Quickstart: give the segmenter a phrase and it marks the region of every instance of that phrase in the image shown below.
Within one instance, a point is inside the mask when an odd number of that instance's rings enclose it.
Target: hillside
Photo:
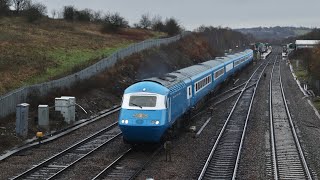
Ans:
[[[277,40],[286,38],[291,37],[303,35],[307,33],[311,32],[312,29],[304,27],[283,27],[277,26],[275,27],[262,27],[250,28],[234,29],[237,31],[241,32],[245,34],[250,34],[255,38],[259,40],[270,39],[272,39]]]
[[[36,24],[27,23],[24,18],[16,17],[6,18],[0,17],[0,70],[1,74],[0,79],[0,95],[5,93],[13,89],[26,85],[42,82],[64,76],[77,71],[96,62],[102,58],[107,56],[119,49],[127,46],[132,43],[139,42],[146,39],[158,37],[163,34],[146,30],[136,29],[124,29],[116,34],[101,34],[101,25],[93,23],[68,22],[61,20],[44,19]]]
[[[170,72],[208,60],[213,59],[224,54],[224,50],[234,47],[234,42],[248,45],[248,40],[242,35],[236,32],[226,29],[212,29],[207,32],[193,33],[176,42],[163,46],[151,48],[132,55],[119,62],[112,68],[85,81],[76,84],[69,89],[59,89],[44,97],[33,97],[27,102],[30,104],[29,125],[29,137],[33,137],[38,128],[34,119],[37,114],[37,108],[39,104],[46,104],[53,106],[55,97],[66,95],[75,96],[77,101],[89,114],[85,114],[82,110],[77,109],[77,119],[87,118],[101,111],[120,103],[125,88],[142,79],[157,76],[161,76],[165,73]],[[0,139],[0,152],[6,149],[22,142],[23,139],[11,135],[15,133],[15,115],[0,119],[0,127],[5,127],[5,132],[0,128],[0,135],[3,131],[4,135]],[[50,129],[54,131],[65,126],[61,120],[50,117],[51,125]],[[214,35],[219,34],[219,36]]]

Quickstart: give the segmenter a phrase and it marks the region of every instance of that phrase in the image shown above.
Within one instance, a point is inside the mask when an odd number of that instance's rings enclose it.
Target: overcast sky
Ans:
[[[265,26],[295,26],[320,27],[320,0],[234,0],[33,0],[45,4],[48,8],[48,15],[51,16],[52,9],[61,10],[63,6],[72,5],[79,9],[89,8],[95,10],[100,10],[104,12],[118,12],[128,20],[132,24],[138,22],[142,14],[148,13],[151,15],[159,15],[163,17],[174,17],[179,20],[182,25],[188,30],[193,30],[201,25],[209,25],[235,28]]]

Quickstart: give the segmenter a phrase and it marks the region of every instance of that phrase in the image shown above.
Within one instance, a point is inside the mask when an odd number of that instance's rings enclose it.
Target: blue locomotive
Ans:
[[[245,51],[224,57],[220,57],[167,74],[161,77],[157,77],[146,79],[141,82],[136,83],[132,85],[125,90],[119,119],[119,125],[122,132],[124,141],[132,144],[137,143],[156,143],[160,142],[167,132],[177,121],[184,114],[193,107],[205,96],[216,88],[221,83],[252,61],[253,57],[253,50],[245,50]]]

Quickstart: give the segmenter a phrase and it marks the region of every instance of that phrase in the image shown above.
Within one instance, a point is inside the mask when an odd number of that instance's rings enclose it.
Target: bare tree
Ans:
[[[94,17],[93,12],[91,9],[86,9],[82,10],[76,10],[75,13],[75,19],[79,21],[88,22],[93,21]]]
[[[151,27],[152,30],[157,31],[163,32],[164,30],[164,23],[162,21],[162,17],[158,15],[157,15],[152,18]]]
[[[103,24],[102,32],[106,33],[109,32],[116,32],[120,30],[120,28],[125,28],[129,27],[129,22],[123,17],[118,13],[114,13],[114,14],[109,13],[104,17]]]
[[[59,10],[58,12],[57,10],[57,18],[59,19],[63,19],[64,17],[64,11],[63,10]]]
[[[40,19],[44,16],[45,16],[47,12],[47,8],[44,4],[40,3],[34,3],[36,4],[31,4],[28,8],[24,10],[25,12],[25,14],[29,22],[33,22]]]
[[[142,15],[139,23],[142,28],[146,29],[150,28],[152,24],[150,18],[149,14],[147,13],[148,14],[144,14]]]
[[[31,7],[31,0],[12,0],[12,2],[17,13],[21,13],[19,12],[22,11],[29,7]]]
[[[55,19],[55,18],[58,14],[57,10],[53,9],[51,11],[52,18]]]
[[[102,11],[95,11],[93,14],[93,21],[98,22],[102,22],[103,21],[102,18]]]
[[[77,10],[74,6],[64,6],[63,15],[63,17],[65,20],[72,21],[75,19],[75,15]]]

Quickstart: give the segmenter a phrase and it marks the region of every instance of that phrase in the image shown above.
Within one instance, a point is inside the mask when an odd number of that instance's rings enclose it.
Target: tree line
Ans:
[[[320,44],[313,48],[299,49],[295,51],[291,54],[289,58],[292,59],[302,59],[305,67],[308,73],[311,77],[315,79],[320,80],[320,70],[319,72],[320,66]],[[293,42],[298,39],[307,40],[320,40],[320,29],[313,29],[311,32],[304,35],[299,36],[294,38],[291,42]]]
[[[41,18],[46,15],[47,11],[47,7],[41,3],[34,3],[30,0],[0,0],[0,16],[25,16],[29,22],[33,22]],[[11,10],[10,6],[14,8],[14,10]]]
[[[242,50],[246,48],[248,48],[249,44],[254,41],[253,37],[248,35],[242,34],[241,32],[235,31],[229,28],[206,26],[203,25],[196,29],[196,32],[203,36],[207,39],[210,46],[216,49],[226,49],[224,50],[231,49],[235,49]]]
[[[57,18],[62,19],[73,22],[75,21],[84,22],[90,22],[101,23],[103,26],[101,30],[103,32],[117,32],[123,28],[130,28],[129,21],[125,17],[121,16],[119,12],[113,13],[107,13],[105,14],[101,11],[94,11],[90,9],[83,9],[79,10],[73,6],[64,6],[61,11],[53,10],[51,11],[51,15],[53,19]],[[22,16],[26,17],[29,22],[34,22],[44,17],[48,17],[47,14],[47,8],[44,4],[40,3],[33,3],[32,0],[0,0],[0,16]],[[133,24],[134,28],[148,29],[161,32],[165,32],[170,36],[175,35],[180,33],[183,29],[181,25],[178,20],[172,17],[162,20],[162,16],[156,16],[152,17],[148,14],[143,14],[140,19],[138,23]]]

